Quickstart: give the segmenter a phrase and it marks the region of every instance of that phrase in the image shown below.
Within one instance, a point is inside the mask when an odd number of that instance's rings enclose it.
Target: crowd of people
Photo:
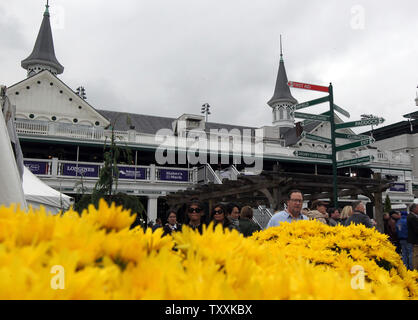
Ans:
[[[233,203],[226,204],[224,203],[219,203],[214,206],[208,217],[206,216],[203,204],[196,200],[194,200],[187,204],[186,213],[186,220],[185,224],[191,228],[197,230],[201,233],[203,232],[203,225],[216,227],[220,224],[223,229],[236,230],[241,233],[246,237],[251,236],[256,231],[261,230],[261,227],[253,221],[253,209],[249,206],[245,206],[241,208],[237,205]],[[163,225],[160,218],[157,218],[155,224],[147,225],[154,231],[158,228],[163,228],[163,236],[182,230],[183,225],[177,221],[177,212],[174,210],[168,210],[166,220],[167,222]]]
[[[376,222],[367,215],[365,204],[361,201],[354,201],[351,206],[345,206],[340,213],[340,209],[332,207],[327,208],[328,204],[327,202],[316,200],[312,202],[311,208],[302,208],[303,204],[303,193],[298,190],[293,190],[288,193],[287,205],[286,209],[275,214],[270,220],[267,227],[279,226],[281,222],[292,222],[300,220],[317,220],[325,224],[332,226],[342,225],[343,226],[348,226],[352,224],[362,224],[368,228],[373,228],[377,226]],[[399,212],[394,210],[384,214],[384,232],[395,247],[397,252],[402,256],[402,259],[406,267],[411,270],[418,270],[418,204],[412,204],[409,209],[409,213],[406,211]]]
[[[319,200],[314,200],[309,208],[303,208],[304,196],[300,190],[291,190],[286,201],[286,209],[275,213],[269,221],[266,228],[277,226],[284,222],[290,223],[301,220],[316,220],[333,227],[340,225],[347,226],[354,224],[362,224],[368,228],[375,228],[377,223],[366,214],[365,204],[361,201],[356,201],[342,208],[329,207],[329,203]],[[186,225],[202,233],[204,225],[216,227],[220,224],[223,229],[236,230],[246,237],[250,236],[256,231],[262,230],[260,226],[253,221],[253,209],[249,206],[240,207],[233,203],[226,204],[222,203],[215,204],[209,215],[205,214],[204,205],[195,199],[186,205]],[[405,265],[410,270],[414,269],[418,270],[418,204],[412,204],[409,209],[409,215],[407,211],[399,212],[394,210],[384,214],[384,232],[396,248],[396,251],[400,254]],[[153,231],[158,228],[163,228],[163,236],[182,230],[183,225],[177,221],[177,212],[169,209],[164,226],[160,218],[156,220],[156,224],[151,226]]]

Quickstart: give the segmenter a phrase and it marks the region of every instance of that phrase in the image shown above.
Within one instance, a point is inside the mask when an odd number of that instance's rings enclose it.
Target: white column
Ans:
[[[148,222],[152,220],[155,224],[155,222],[157,218],[158,199],[158,196],[149,196],[148,199],[148,205],[147,212]]]
[[[58,168],[59,170],[58,164],[58,160],[60,159],[56,158],[52,158],[52,166],[51,173],[52,177],[57,177],[58,173]]]

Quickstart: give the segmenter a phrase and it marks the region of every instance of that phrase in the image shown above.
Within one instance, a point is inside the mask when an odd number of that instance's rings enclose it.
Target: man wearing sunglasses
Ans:
[[[290,223],[302,220],[308,220],[308,217],[301,213],[303,204],[303,193],[299,190],[291,190],[288,195],[287,205],[287,209],[274,214],[267,225],[267,228],[271,227],[278,226],[283,222],[288,222]]]
[[[203,228],[201,220],[204,213],[201,203],[198,201],[194,200],[188,204],[187,211],[188,219],[189,221],[188,226],[194,230],[198,230],[202,235]]]

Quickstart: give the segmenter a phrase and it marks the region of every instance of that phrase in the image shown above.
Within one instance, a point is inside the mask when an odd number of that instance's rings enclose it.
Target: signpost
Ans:
[[[303,89],[310,90],[325,92],[329,92],[329,88],[328,87],[316,85],[304,83],[290,81],[288,84],[290,87]]]
[[[362,140],[339,146],[335,147],[337,152],[345,150],[359,147],[371,144],[375,142],[375,140],[370,138],[369,138],[365,140]]]
[[[320,115],[310,114],[306,113],[294,112],[294,117],[297,118],[307,119],[319,121],[330,121],[330,116],[324,115]]]
[[[350,113],[342,108],[338,106],[335,103],[334,106],[334,110],[340,113],[348,118],[350,118]]]
[[[325,102],[329,101],[329,96],[324,97],[299,104],[295,106],[295,110],[297,110],[308,107],[312,106]]]
[[[338,124],[334,125],[336,126],[336,129],[348,128],[352,127],[356,127],[372,125],[377,125],[383,123],[385,120],[383,118],[379,118],[375,117],[377,118],[373,118],[355,121]]]
[[[327,138],[311,134],[304,132],[303,132],[301,136],[303,138],[304,138],[312,140],[329,144],[332,144],[332,140]]]
[[[373,160],[373,156],[364,156],[366,157],[361,157],[359,158],[342,161],[338,162],[337,165],[338,168],[341,168],[350,166],[355,165],[366,162],[369,162]]]
[[[294,154],[295,156],[308,158],[323,159],[328,159],[328,160],[332,158],[330,154],[317,153],[301,151],[295,151]]]
[[[316,115],[297,112],[293,113],[294,117],[316,121],[326,121],[330,122],[331,130],[331,139],[326,138],[307,133],[301,133],[303,138],[330,144],[332,145],[332,154],[327,154],[299,151],[294,152],[294,156],[307,158],[332,160],[333,184],[333,199],[334,207],[338,207],[337,168],[341,168],[367,162],[373,161],[373,157],[369,156],[337,162],[337,152],[368,145],[374,143],[374,139],[368,136],[347,134],[336,132],[336,130],[346,128],[374,125],[378,125],[386,121],[382,118],[374,117],[345,123],[335,124],[334,112],[338,112],[349,118],[350,116],[349,112],[334,104],[333,91],[332,83],[327,87],[291,81],[287,83],[291,87],[295,88],[325,92],[329,93],[329,96],[298,104],[294,108],[297,110],[312,106],[324,102],[329,101],[330,105],[329,111],[321,115]],[[336,138],[348,139],[356,141],[340,146],[336,146]]]
[[[371,138],[369,137],[371,136],[363,135],[347,134],[336,132],[335,135],[336,138],[338,138],[352,140],[363,140]]]

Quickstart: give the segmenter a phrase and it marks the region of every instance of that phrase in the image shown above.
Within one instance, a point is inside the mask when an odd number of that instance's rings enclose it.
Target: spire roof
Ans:
[[[284,63],[283,56],[281,36],[280,37],[280,61],[278,73],[276,83],[275,90],[273,96],[267,104],[271,106],[278,102],[289,102],[293,104],[297,104],[297,100],[292,96],[288,84],[288,80]]]
[[[32,65],[41,65],[48,66],[56,70],[58,75],[64,72],[64,68],[58,61],[55,55],[54,45],[50,23],[49,5],[47,1],[45,12],[44,12],[43,16],[43,20],[35,43],[34,48],[30,56],[21,62],[21,66],[25,69],[27,69]]]

